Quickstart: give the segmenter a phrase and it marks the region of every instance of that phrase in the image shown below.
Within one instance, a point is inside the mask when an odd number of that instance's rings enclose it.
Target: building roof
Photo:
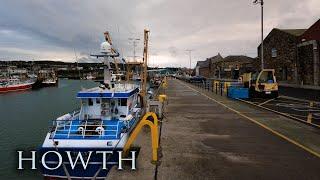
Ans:
[[[209,59],[211,60],[211,63],[217,62],[223,60],[223,58],[219,52],[218,55],[208,58]]]
[[[320,41],[320,18],[319,20],[315,22],[312,26],[305,31],[301,37],[300,36],[301,41],[304,40],[302,41],[316,40]]]
[[[255,59],[247,56],[241,55],[231,55],[226,57],[222,60],[225,62],[231,62],[235,61],[242,62],[251,62]]]
[[[202,68],[210,66],[209,65],[209,59],[208,59],[204,61],[197,61],[197,65],[195,66]]]
[[[297,39],[300,38],[301,35],[306,32],[307,29],[285,29],[273,28],[269,33],[264,39],[264,43],[269,41],[268,40],[268,39],[275,34],[275,33],[280,31],[283,35],[285,33]],[[258,47],[258,49],[260,48],[261,44],[261,42]]]
[[[209,67],[210,63],[212,63],[220,61],[220,60],[224,58],[219,54],[221,53],[218,53],[218,55],[208,58],[204,61],[198,61],[196,66],[201,67],[199,68]]]
[[[307,29],[277,29],[284,32],[285,32],[294,36],[298,36],[297,37],[302,35]]]

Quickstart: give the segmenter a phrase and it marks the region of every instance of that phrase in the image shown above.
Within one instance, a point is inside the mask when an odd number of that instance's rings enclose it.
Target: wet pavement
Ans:
[[[320,179],[320,158],[255,124],[231,110],[214,101],[203,95],[204,92],[189,84],[176,80],[170,80],[167,92],[169,97],[169,104],[167,108],[167,117],[166,121],[163,125],[163,130],[161,144],[163,156],[158,171],[158,179]],[[270,113],[258,111],[245,105],[238,105],[243,112],[260,118],[270,118]],[[299,129],[306,128],[302,131],[315,131],[308,127],[293,123],[293,126],[299,126]],[[228,104],[227,100],[216,98],[216,101]],[[232,106],[237,106],[237,102],[231,102]],[[319,135],[319,131],[314,133]],[[199,90],[202,94],[195,91]]]
[[[250,102],[254,103],[253,104],[268,108],[288,115],[299,119],[302,121],[306,121],[308,120],[308,116],[311,114],[312,123],[319,125],[320,125],[320,104],[315,102],[311,103],[310,101],[300,100],[288,97],[281,97],[273,99],[255,98],[247,100],[245,101]]]
[[[289,87],[279,86],[279,93],[282,95],[293,97],[297,98],[304,99],[312,101],[316,101],[320,102],[320,90],[308,89],[299,88]]]
[[[150,132],[146,129],[138,138],[134,145],[141,147],[136,171],[127,170],[119,171],[113,169],[107,179],[136,179],[149,180],[153,179],[168,180],[239,179],[312,179],[320,179],[320,129],[312,127],[271,112],[262,110],[241,102],[227,98],[179,80],[171,79],[167,91],[169,101],[166,107],[165,116],[163,120],[160,147],[160,160],[158,166],[151,164],[151,149]]]

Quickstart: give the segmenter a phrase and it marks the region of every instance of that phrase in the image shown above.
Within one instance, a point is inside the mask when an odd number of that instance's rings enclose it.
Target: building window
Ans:
[[[274,58],[277,57],[277,50],[274,48],[272,48],[271,52],[272,54],[273,59]]]

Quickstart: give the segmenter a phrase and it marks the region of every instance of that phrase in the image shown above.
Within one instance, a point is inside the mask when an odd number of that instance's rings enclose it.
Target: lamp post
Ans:
[[[189,49],[185,51],[189,52],[189,62],[190,68],[189,66],[190,69],[190,73],[189,71],[190,75],[189,73],[190,77],[192,73],[191,68],[191,52],[194,51]]]
[[[264,0],[256,0],[252,3],[256,4],[260,4],[261,6],[261,48],[260,46],[261,50],[260,50],[261,52],[261,58],[260,56],[261,62],[261,69],[264,69],[264,53],[263,38],[263,12]]]

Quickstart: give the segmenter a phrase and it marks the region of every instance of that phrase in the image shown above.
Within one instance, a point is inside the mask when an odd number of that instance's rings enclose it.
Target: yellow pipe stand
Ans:
[[[147,125],[150,127],[151,131],[152,149],[152,163],[156,163],[158,160],[158,150],[159,142],[158,123],[158,119],[155,113],[151,112],[147,112],[143,117],[141,121],[138,124],[133,131],[124,147],[124,154],[127,155],[130,147],[138,135],[142,128],[143,127],[146,125]],[[150,120],[148,120],[149,117],[153,117],[153,122]]]

